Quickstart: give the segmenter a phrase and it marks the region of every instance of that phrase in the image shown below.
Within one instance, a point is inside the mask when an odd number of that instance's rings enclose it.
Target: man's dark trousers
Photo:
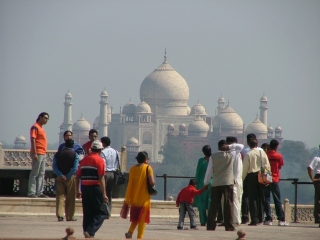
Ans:
[[[88,232],[91,236],[94,236],[103,223],[105,218],[106,218],[106,213],[101,210],[101,207],[104,201],[103,200],[102,192],[101,191],[100,186],[82,186],[82,196],[83,218],[83,230],[84,232]]]
[[[221,186],[216,186],[211,188],[211,201],[208,215],[207,230],[215,230],[216,226],[216,220],[218,213],[219,208],[219,204],[221,201],[222,194],[224,197],[224,202],[223,217],[225,226],[225,230],[234,230],[234,228],[232,224],[233,222],[233,185],[225,185]]]

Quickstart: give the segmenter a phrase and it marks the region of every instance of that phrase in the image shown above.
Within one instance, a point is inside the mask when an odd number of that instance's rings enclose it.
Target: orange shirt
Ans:
[[[32,144],[32,142],[33,137],[35,140],[35,142],[37,154],[46,154],[47,150],[47,144],[46,133],[42,127],[42,126],[37,123],[36,123],[31,127],[30,132],[30,139]],[[31,148],[29,152],[34,153],[34,149],[31,144]]]

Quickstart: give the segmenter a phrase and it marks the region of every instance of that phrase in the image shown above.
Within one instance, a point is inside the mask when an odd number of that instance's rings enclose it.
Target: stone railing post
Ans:
[[[127,171],[126,167],[127,169],[127,154],[126,147],[124,144],[121,148],[121,168],[123,172],[126,172]]]
[[[291,205],[290,207],[289,201],[290,200],[286,199],[284,201],[284,208],[285,220],[288,222],[292,222],[291,209]]]

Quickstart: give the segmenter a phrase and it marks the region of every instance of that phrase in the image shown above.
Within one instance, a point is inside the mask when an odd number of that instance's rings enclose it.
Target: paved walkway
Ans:
[[[8,216],[2,215],[0,218],[0,240],[6,238],[16,239],[20,238],[29,239],[35,238],[42,239],[46,239],[53,238],[60,239],[65,236],[65,227],[72,226],[75,230],[74,236],[78,239],[83,239],[82,230],[82,217],[78,217],[78,221],[74,222],[58,222],[54,216]],[[216,231],[206,231],[205,227],[199,227],[200,230],[177,230],[176,227],[178,219],[152,218],[151,223],[147,226],[145,234],[145,239],[181,239],[185,240],[190,239],[208,239],[212,240],[219,239],[236,239],[236,232],[226,232],[223,227],[217,227]],[[288,227],[271,226],[261,226],[251,227],[246,225],[242,225],[236,229],[243,229],[247,234],[247,239],[260,239],[267,240],[271,239],[282,240],[289,240],[293,239],[312,240],[320,239],[320,229],[317,224],[309,223],[291,223]],[[123,234],[127,231],[130,224],[129,220],[125,220],[115,216],[105,221],[103,225],[97,233],[94,239],[125,239]],[[189,223],[186,218],[186,227]],[[136,238],[136,232],[133,237]]]

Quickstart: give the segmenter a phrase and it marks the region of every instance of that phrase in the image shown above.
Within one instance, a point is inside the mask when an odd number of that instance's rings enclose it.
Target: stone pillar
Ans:
[[[126,172],[127,171],[126,167],[127,169],[127,155],[126,146],[123,145],[121,148],[121,168],[123,172]]]
[[[284,201],[284,208],[285,220],[290,223],[291,221],[292,223],[291,211],[291,207],[289,203],[289,201],[290,200],[286,199]]]

